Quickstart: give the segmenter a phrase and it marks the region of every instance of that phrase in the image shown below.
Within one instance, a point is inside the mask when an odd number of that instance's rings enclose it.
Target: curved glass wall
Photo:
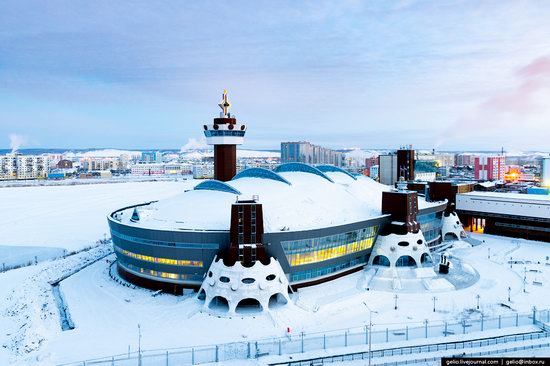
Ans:
[[[266,179],[274,180],[282,182],[288,185],[291,185],[291,183],[279,174],[267,169],[263,168],[256,167],[254,168],[249,168],[242,171],[237,174],[232,180],[236,180],[240,178],[246,177],[250,177]]]
[[[201,183],[194,187],[194,190],[209,190],[225,192],[234,194],[239,195],[242,193],[236,189],[228,184],[221,181],[215,180],[209,180]]]
[[[297,266],[319,262],[359,252],[371,248],[378,231],[378,226],[366,228],[339,234],[322,237],[280,242],[290,266]]]
[[[185,260],[179,259],[161,258],[139,254],[131,252],[127,250],[121,248],[115,245],[114,248],[116,252],[128,257],[143,261],[154,263],[165,264],[179,266],[199,267],[203,267],[203,262],[201,261]]]
[[[202,275],[188,274],[181,274],[175,273],[165,272],[142,268],[131,264],[127,263],[118,262],[119,265],[125,269],[144,275],[148,277],[153,277],[167,279],[183,281],[202,281],[203,277]]]
[[[357,177],[356,177],[349,172],[341,168],[331,165],[319,165],[321,166],[316,166],[316,168],[325,173],[328,172],[339,172],[347,175],[351,178],[355,180],[357,180]]]
[[[420,227],[428,245],[440,238],[440,234],[442,223],[442,212],[436,212],[434,213],[426,214],[417,216],[417,219],[420,225]]]
[[[285,172],[303,172],[317,175],[333,183],[334,183],[332,179],[328,177],[328,176],[318,169],[310,165],[305,164],[303,163],[294,162],[290,163],[281,164],[273,170],[278,173]]]
[[[290,275],[290,282],[301,281],[332,274],[348,268],[350,268],[365,262],[362,258],[357,258],[352,260],[341,263],[334,265],[312,269],[307,271],[303,271],[292,273]]]

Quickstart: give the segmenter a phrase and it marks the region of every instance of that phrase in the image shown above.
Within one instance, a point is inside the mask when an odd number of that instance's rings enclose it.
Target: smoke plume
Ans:
[[[15,134],[16,133],[13,133],[9,135],[10,142],[10,146],[12,150],[12,153],[14,153],[22,146],[28,143],[28,139],[27,136]]]

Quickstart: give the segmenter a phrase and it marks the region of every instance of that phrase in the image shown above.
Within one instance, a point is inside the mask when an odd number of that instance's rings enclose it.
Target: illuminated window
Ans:
[[[177,259],[161,258],[155,257],[139,254],[133,253],[117,246],[115,246],[115,250],[124,255],[138,260],[150,262],[155,263],[173,265],[180,266],[203,267],[203,261],[197,261]]]
[[[296,266],[319,262],[363,251],[372,247],[378,230],[378,226],[372,227],[324,237],[280,242],[291,266]]]

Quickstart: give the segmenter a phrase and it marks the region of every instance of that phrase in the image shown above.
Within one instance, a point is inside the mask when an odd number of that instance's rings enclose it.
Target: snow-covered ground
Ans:
[[[539,309],[549,309],[550,266],[546,256],[550,254],[550,244],[484,235],[478,235],[485,243],[473,248],[462,242],[457,242],[451,254],[476,268],[481,278],[472,286],[459,290],[434,293],[398,293],[398,309],[394,311],[395,293],[363,289],[364,273],[357,273],[332,282],[301,290],[293,296],[293,302],[286,307],[274,310],[270,314],[229,318],[213,316],[199,312],[202,305],[191,293],[182,297],[167,295],[152,296],[151,291],[123,286],[110,278],[108,258],[99,261],[61,282],[61,287],[75,330],[61,331],[58,312],[47,284],[53,277],[63,274],[79,261],[71,257],[0,274],[0,330],[0,365],[6,360],[30,364],[39,359],[41,364],[48,365],[123,353],[137,350],[138,323],[142,334],[142,349],[159,349],[255,340],[285,336],[288,326],[296,336],[302,332],[308,334],[361,327],[369,322],[369,307],[373,312],[374,330],[421,326],[426,318],[430,324],[446,321],[451,322],[476,314],[476,295],[480,294],[480,310],[486,317],[527,312],[535,306]],[[28,340],[35,341],[29,352],[21,351]],[[523,291],[523,275],[527,273],[526,292]],[[433,312],[433,295],[437,296],[435,312]],[[508,261],[511,256],[518,264],[509,265]],[[507,301],[509,286],[512,301]],[[86,253],[80,253],[80,260],[86,257]],[[32,327],[24,326],[30,320]]]
[[[108,232],[106,215],[113,210],[127,205],[170,197],[192,187],[196,181],[112,184],[86,186],[7,188],[0,189],[2,208],[0,219],[0,258],[9,262],[32,261],[36,255],[40,263],[0,274],[0,364],[50,365],[123,353],[137,350],[137,328],[139,323],[142,335],[142,348],[148,350],[235,342],[286,336],[286,329],[290,327],[295,338],[300,334],[333,333],[349,328],[361,328],[369,322],[369,308],[373,311],[374,330],[399,329],[421,326],[426,318],[430,325],[453,322],[482,313],[487,317],[528,312],[535,306],[539,309],[550,309],[550,244],[485,235],[475,235],[485,243],[473,248],[463,242],[456,242],[450,254],[477,269],[480,277],[473,285],[456,291],[412,293],[404,291],[397,293],[398,310],[394,310],[395,292],[364,290],[365,274],[361,272],[321,285],[300,290],[288,306],[274,310],[270,314],[229,318],[213,316],[200,312],[202,304],[192,293],[179,297],[162,294],[153,298],[151,291],[124,286],[112,280],[109,274],[111,256],[94,263],[61,282],[60,289],[76,329],[61,331],[60,317],[50,283],[65,277],[84,265],[108,253],[110,246],[104,246],[52,261],[44,260],[63,250],[74,251],[94,244]],[[437,296],[436,311],[433,311],[433,296]],[[480,297],[480,310],[476,309],[478,293]]]
[[[7,266],[33,261],[36,255],[39,260],[56,257],[63,254],[63,250],[74,251],[93,245],[99,240],[109,236],[107,215],[116,209],[138,203],[168,198],[194,186],[198,182],[191,180],[187,181],[153,182],[133,182],[127,183],[40,187],[18,187],[0,188],[0,270],[3,262]]]

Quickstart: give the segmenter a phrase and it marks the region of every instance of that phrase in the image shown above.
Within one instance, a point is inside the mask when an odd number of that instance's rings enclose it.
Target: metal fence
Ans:
[[[372,324],[372,334],[369,334],[369,325],[360,327],[329,331],[322,333],[302,333],[280,337],[276,337],[254,341],[238,342],[215,345],[157,350],[148,350],[65,364],[59,366],[90,366],[95,365],[108,366],[160,366],[191,365],[237,359],[248,359],[271,355],[293,354],[334,348],[367,345],[370,339],[373,344],[378,344],[437,337],[443,337],[530,325],[536,325],[547,332],[550,321],[550,310],[534,310],[531,312],[489,317],[479,313],[475,313],[458,321],[448,322],[430,322],[426,320],[422,323],[410,324],[403,327],[388,326],[380,324]]]
[[[550,342],[512,347],[499,348],[494,350],[480,351],[474,352],[473,350],[484,347],[501,344],[509,344],[515,342],[539,340],[540,339],[550,340],[550,333],[542,332],[538,333],[534,333],[495,337],[488,339],[455,342],[413,346],[407,346],[389,349],[377,350],[370,352],[370,358],[379,358],[395,356],[410,355],[445,351],[454,356],[477,356],[518,351],[527,349],[547,347],[550,346]],[[272,366],[309,366],[313,364],[323,364],[368,359],[369,352],[356,352],[347,354],[313,358],[296,361],[276,362],[269,364]],[[440,359],[440,356],[428,358],[411,356],[408,360],[392,362],[385,362],[384,365],[392,365],[409,364],[424,361],[435,361]]]

